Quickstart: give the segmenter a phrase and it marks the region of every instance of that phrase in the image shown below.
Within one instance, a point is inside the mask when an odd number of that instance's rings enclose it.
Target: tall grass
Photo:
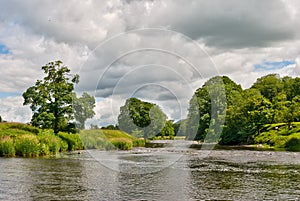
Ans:
[[[101,130],[87,130],[81,131],[79,135],[85,148],[90,149],[111,150],[117,149],[118,150],[131,150],[133,146],[134,147],[143,146],[145,145],[144,139],[138,139],[131,136],[126,133],[119,130],[113,130],[103,129]]]
[[[85,148],[90,149],[97,149],[101,150],[110,149],[112,146],[102,131],[103,130],[82,130],[79,135],[83,145],[84,145]]]
[[[20,156],[27,157],[32,157],[39,156],[40,152],[39,141],[36,135],[31,134],[27,134],[25,135],[21,135],[16,137],[15,142],[15,146],[16,154]]]
[[[60,138],[52,134],[48,133],[43,133],[38,136],[38,137],[40,144],[40,154],[42,155],[57,154],[61,149],[62,151],[63,140]]]
[[[10,157],[15,156],[15,150],[14,143],[12,138],[8,136],[2,136],[0,139],[0,156]]]
[[[78,134],[71,134],[60,132],[59,131],[58,136],[68,144],[68,151],[80,150],[84,149],[84,147]]]

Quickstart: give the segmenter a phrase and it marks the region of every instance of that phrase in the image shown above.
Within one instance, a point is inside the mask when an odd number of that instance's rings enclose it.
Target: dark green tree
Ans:
[[[2,117],[0,115],[0,122],[2,122]]]
[[[51,62],[46,65],[42,67],[42,69],[46,75],[42,80],[37,80],[34,86],[29,87],[23,94],[24,101],[23,105],[30,105],[33,115],[31,121],[32,125],[37,126],[43,128],[53,128],[55,135],[62,129],[64,122],[73,118],[72,99],[73,96],[72,93],[74,89],[74,84],[79,83],[79,75],[74,75],[70,74],[70,69],[66,66],[60,61],[54,61],[56,62]]]
[[[138,133],[138,134],[143,136],[145,139],[157,135],[161,130],[165,124],[167,117],[158,106],[152,103],[142,101],[136,98],[130,98],[126,100],[125,105],[120,108],[120,114],[118,117],[118,124],[120,129],[130,134]]]
[[[95,98],[87,93],[85,92],[84,92],[81,97],[77,98],[75,93],[74,92],[73,107],[74,111],[74,115],[77,125],[79,129],[84,129],[85,127],[85,122],[88,118],[92,118],[95,114],[96,113],[92,110],[95,108]]]

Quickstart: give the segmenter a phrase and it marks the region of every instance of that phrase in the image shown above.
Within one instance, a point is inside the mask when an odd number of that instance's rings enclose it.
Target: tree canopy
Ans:
[[[137,137],[144,137],[145,139],[157,135],[165,125],[167,117],[157,105],[149,102],[142,101],[136,98],[130,98],[126,100],[125,105],[120,108],[120,115],[118,116],[118,120],[119,128],[124,131],[128,133],[133,135],[137,135]]]
[[[222,144],[247,144],[252,143],[255,136],[260,134],[261,130],[265,124],[282,123],[286,123],[290,124],[295,121],[300,121],[300,78],[282,77],[276,74],[270,74],[257,79],[251,88],[243,90],[240,86],[225,76],[219,76],[212,78],[205,83],[201,88],[197,89],[190,102],[188,117],[186,121],[186,126],[185,133],[188,139],[202,140],[209,141],[213,140]],[[226,100],[226,105],[224,105],[224,99],[221,88],[225,90]],[[220,136],[218,139],[212,136]],[[214,104],[216,109],[211,108]],[[222,120],[225,116],[225,122]],[[219,82],[221,77],[222,81],[218,83]]]
[[[42,80],[37,80],[34,86],[29,87],[23,94],[24,101],[23,105],[30,105],[33,115],[31,120],[31,124],[38,127],[45,128],[52,128],[56,134],[64,127],[67,121],[73,118],[73,108],[72,110],[73,97],[72,93],[74,89],[74,84],[77,84],[79,81],[79,75],[74,75],[70,74],[70,69],[66,66],[60,61],[56,61],[54,62],[50,62],[41,68],[46,75]]]

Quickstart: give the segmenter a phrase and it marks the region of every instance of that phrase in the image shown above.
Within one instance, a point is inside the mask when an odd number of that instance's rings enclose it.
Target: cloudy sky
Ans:
[[[7,121],[29,122],[31,117],[30,109],[22,105],[23,101],[21,94],[37,80],[43,77],[41,66],[51,61],[60,60],[74,72],[80,74],[80,82],[76,87],[77,93],[88,92],[97,98],[96,116],[88,122],[100,125],[115,124],[120,108],[128,97],[136,97],[159,104],[171,119],[180,119],[185,117],[189,100],[194,92],[198,88],[209,78],[216,75],[227,75],[244,88],[249,88],[258,77],[271,73],[278,73],[283,76],[300,76],[300,3],[296,0],[225,0],[107,0],[58,1],[48,0],[43,1],[35,0],[0,0],[0,115]]]

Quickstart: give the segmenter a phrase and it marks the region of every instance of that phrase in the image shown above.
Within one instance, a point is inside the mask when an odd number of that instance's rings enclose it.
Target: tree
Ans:
[[[176,134],[175,133],[173,125],[173,123],[170,119],[169,121],[167,121],[162,129],[161,128],[160,135],[163,136],[168,136],[172,137]]]
[[[2,122],[2,117],[0,115],[0,122]]]
[[[119,128],[124,131],[130,134],[137,134],[142,135],[145,139],[157,135],[161,130],[165,124],[167,117],[161,110],[158,106],[152,103],[142,101],[136,98],[130,98],[126,100],[125,105],[120,108],[120,115],[118,116],[118,120]]]
[[[84,92],[80,98],[77,98],[75,92],[73,102],[74,116],[77,123],[79,129],[84,129],[85,127],[85,122],[88,118],[92,118],[95,114],[96,113],[92,110],[95,108],[95,99],[94,97],[89,95],[88,93]]]
[[[46,75],[42,80],[37,80],[34,86],[29,87],[23,94],[24,101],[23,105],[30,105],[33,115],[31,121],[32,125],[37,126],[43,128],[53,128],[55,135],[62,129],[64,122],[73,118],[72,100],[73,96],[72,93],[74,89],[74,84],[77,84],[79,81],[79,75],[74,75],[70,74],[70,69],[66,66],[60,61],[54,61],[56,62],[51,62],[42,67],[42,69]]]
[[[187,139],[194,140],[204,140],[208,142],[216,142],[221,134],[225,118],[227,103],[231,104],[232,100],[231,95],[232,91],[242,91],[241,86],[235,83],[226,76],[216,76],[207,81],[201,88],[197,89],[195,93],[190,101],[190,106],[188,110],[189,111],[187,120],[186,125],[186,131]]]
[[[253,85],[251,88],[254,88],[259,90],[261,94],[272,102],[275,97],[283,90],[284,84],[280,78],[279,75],[275,74],[271,74],[267,75],[257,79],[257,80]]]

